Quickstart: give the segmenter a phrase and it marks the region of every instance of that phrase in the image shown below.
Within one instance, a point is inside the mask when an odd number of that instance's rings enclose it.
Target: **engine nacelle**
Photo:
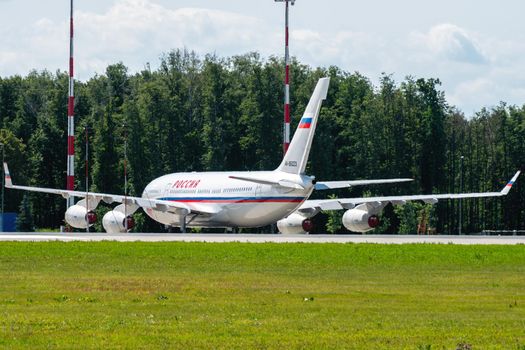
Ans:
[[[96,222],[97,218],[96,214],[90,210],[88,213],[86,207],[77,204],[68,208],[65,213],[65,221],[71,226],[75,228],[82,229],[86,229],[88,224],[91,226]]]
[[[312,231],[313,229],[313,224],[311,220],[297,213],[293,213],[287,217],[278,221],[277,226],[279,230],[282,234],[300,234]]]
[[[371,214],[368,211],[360,209],[350,209],[343,214],[342,222],[345,227],[350,231],[363,233],[372,230],[377,227],[381,223],[377,215]]]
[[[125,217],[124,213],[117,210],[113,210],[106,213],[103,218],[102,223],[104,228],[107,233],[126,233],[126,219],[127,221],[127,229],[129,230],[133,228],[135,224],[134,220],[131,216]]]

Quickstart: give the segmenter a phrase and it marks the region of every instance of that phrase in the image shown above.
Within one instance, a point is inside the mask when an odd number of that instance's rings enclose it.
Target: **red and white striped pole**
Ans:
[[[290,83],[289,76],[289,66],[290,62],[289,57],[289,19],[288,21],[289,7],[288,0],[286,0],[285,3],[285,75],[284,108],[284,128],[283,149],[283,153],[286,154],[290,143],[290,99],[289,92],[290,94],[289,83]]]
[[[68,132],[67,139],[68,143],[67,150],[67,190],[74,190],[74,155],[75,157],[74,146],[75,139],[74,132],[74,74],[73,45],[74,32],[73,28],[73,0],[70,0],[70,46],[69,69],[69,82],[68,105]],[[68,208],[74,204],[74,199],[70,196],[67,200],[67,206]]]
[[[284,96],[284,117],[283,140],[283,153],[286,154],[290,143],[290,76],[290,68],[289,45],[289,1],[293,6],[296,0],[274,0],[277,2],[285,2],[285,73]]]

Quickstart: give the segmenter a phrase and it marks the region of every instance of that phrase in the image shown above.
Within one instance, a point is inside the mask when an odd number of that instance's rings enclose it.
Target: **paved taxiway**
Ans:
[[[37,233],[0,233],[0,241],[113,241],[126,242],[133,241],[156,242],[168,242],[172,241],[185,242],[237,242],[260,243],[268,242],[279,243],[367,243],[390,244],[426,243],[441,244],[459,244],[466,245],[483,244],[510,245],[525,244],[525,236],[436,236],[396,235],[292,235],[270,234],[181,234],[147,233],[111,234],[101,233],[73,233],[39,232]]]

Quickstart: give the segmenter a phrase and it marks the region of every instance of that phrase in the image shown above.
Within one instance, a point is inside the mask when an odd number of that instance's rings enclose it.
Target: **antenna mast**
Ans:
[[[75,140],[74,131],[74,79],[73,40],[74,36],[73,23],[73,0],[70,0],[70,46],[69,69],[69,82],[68,105],[68,114],[67,155],[67,190],[74,190],[74,154],[75,156],[74,147]],[[67,209],[74,204],[74,198],[70,196],[67,200]]]
[[[290,81],[289,76],[290,72],[289,43],[289,2],[292,6],[295,4],[295,0],[273,0],[276,2],[285,2],[285,72],[284,95],[284,117],[283,140],[283,153],[286,154],[290,143],[290,85],[289,87]]]

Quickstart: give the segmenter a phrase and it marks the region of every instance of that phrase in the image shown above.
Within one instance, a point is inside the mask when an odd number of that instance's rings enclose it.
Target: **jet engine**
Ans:
[[[282,234],[300,234],[312,231],[313,229],[313,224],[311,220],[297,213],[293,213],[287,217],[278,221],[277,226],[279,230]]]
[[[380,223],[378,216],[367,211],[362,209],[355,208],[347,211],[344,213],[342,220],[343,225],[350,231],[363,233],[371,230],[377,227]]]
[[[87,211],[86,207],[79,205],[73,205],[66,210],[65,215],[65,221],[70,225],[75,228],[81,229],[85,229],[89,222],[89,226],[91,226],[96,222],[97,218],[96,214],[91,211]]]
[[[127,216],[124,214],[123,205],[119,205],[113,210],[106,213],[103,218],[102,223],[104,228],[107,233],[126,233],[126,220],[127,222],[127,229],[130,230],[135,226],[135,222],[131,216]]]
[[[95,209],[98,204],[98,200],[90,199],[89,202],[89,212],[87,209],[86,204],[86,200],[82,199],[72,206],[67,209],[65,213],[65,221],[71,226],[75,228],[82,229],[86,229],[87,225],[92,226],[96,222],[97,218],[96,214],[91,210]]]

